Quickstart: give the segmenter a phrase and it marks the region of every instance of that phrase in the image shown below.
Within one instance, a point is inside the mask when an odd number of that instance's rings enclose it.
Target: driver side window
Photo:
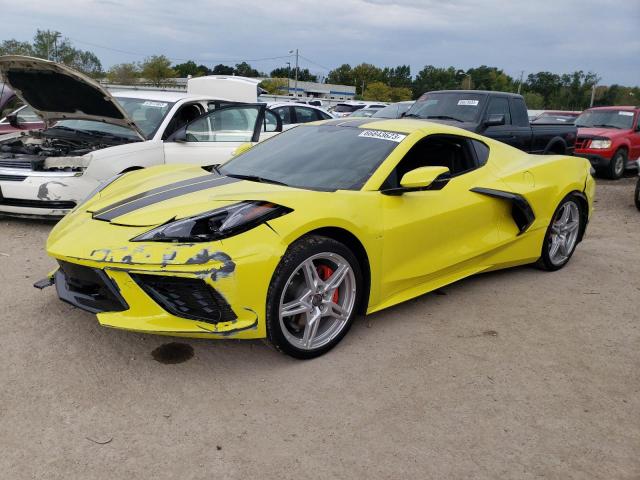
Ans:
[[[431,166],[443,166],[449,168],[452,177],[458,176],[473,170],[485,164],[489,153],[488,147],[480,142],[470,139],[453,135],[430,135],[417,142],[405,155],[382,185],[380,189],[395,188],[400,187],[400,181],[406,173],[417,168]],[[479,160],[477,151],[483,151],[483,158]],[[476,148],[475,143],[479,144]]]
[[[186,140],[192,142],[251,142],[258,114],[258,109],[254,108],[223,108],[212,112],[197,119],[188,125],[186,129]]]

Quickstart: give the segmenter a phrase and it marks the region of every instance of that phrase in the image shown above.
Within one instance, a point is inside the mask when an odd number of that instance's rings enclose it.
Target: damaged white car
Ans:
[[[282,131],[282,120],[262,104],[257,103],[257,81],[241,77],[212,76],[190,79],[186,93],[136,90],[110,93],[94,80],[68,67],[41,59],[19,56],[1,56],[0,61],[0,76],[45,121],[45,130],[21,132],[0,136],[0,214],[36,216],[61,216],[67,213],[104,182],[116,175],[133,170],[168,163],[194,163],[209,165],[225,163],[240,145],[249,142],[255,143]]]

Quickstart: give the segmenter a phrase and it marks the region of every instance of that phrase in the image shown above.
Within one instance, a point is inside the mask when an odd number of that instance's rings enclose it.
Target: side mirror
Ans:
[[[232,156],[235,157],[247,151],[253,147],[253,145],[251,142],[248,142],[244,143],[238,147],[233,151]]]
[[[6,116],[6,118],[11,126],[15,128],[20,128],[20,123],[17,114],[10,114]]]
[[[503,114],[489,114],[483,125],[486,127],[504,125],[505,123],[505,115]]]
[[[439,166],[430,166],[417,168],[404,174],[400,181],[400,187],[382,190],[382,193],[388,195],[401,195],[408,192],[432,190],[440,190],[450,181],[450,172],[447,167]]]

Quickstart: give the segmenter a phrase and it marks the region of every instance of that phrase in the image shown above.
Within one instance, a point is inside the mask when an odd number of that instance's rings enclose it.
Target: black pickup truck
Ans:
[[[418,118],[447,124],[468,130],[501,141],[526,152],[536,154],[573,154],[577,131],[576,126],[557,124],[530,124],[525,101],[521,95],[501,92],[468,90],[429,91],[420,97],[404,116],[410,118]]]

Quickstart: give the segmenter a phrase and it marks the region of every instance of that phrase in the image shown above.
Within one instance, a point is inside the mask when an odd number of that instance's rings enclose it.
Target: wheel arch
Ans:
[[[577,242],[579,243],[583,238],[586,228],[588,222],[589,214],[589,206],[588,201],[586,196],[583,192],[575,190],[571,192],[566,196],[571,195],[577,198],[579,207],[583,216],[584,216],[585,220],[580,227],[580,229]]]
[[[549,154],[566,155],[567,149],[567,144],[565,140],[561,137],[553,137],[549,142],[543,154]]]
[[[340,227],[321,227],[307,232],[306,231],[305,236],[314,235],[324,236],[330,238],[343,244],[353,252],[357,259],[363,276],[364,286],[364,290],[358,310],[359,313],[365,313],[368,307],[371,288],[371,268],[369,260],[369,256],[362,242],[352,232]]]

